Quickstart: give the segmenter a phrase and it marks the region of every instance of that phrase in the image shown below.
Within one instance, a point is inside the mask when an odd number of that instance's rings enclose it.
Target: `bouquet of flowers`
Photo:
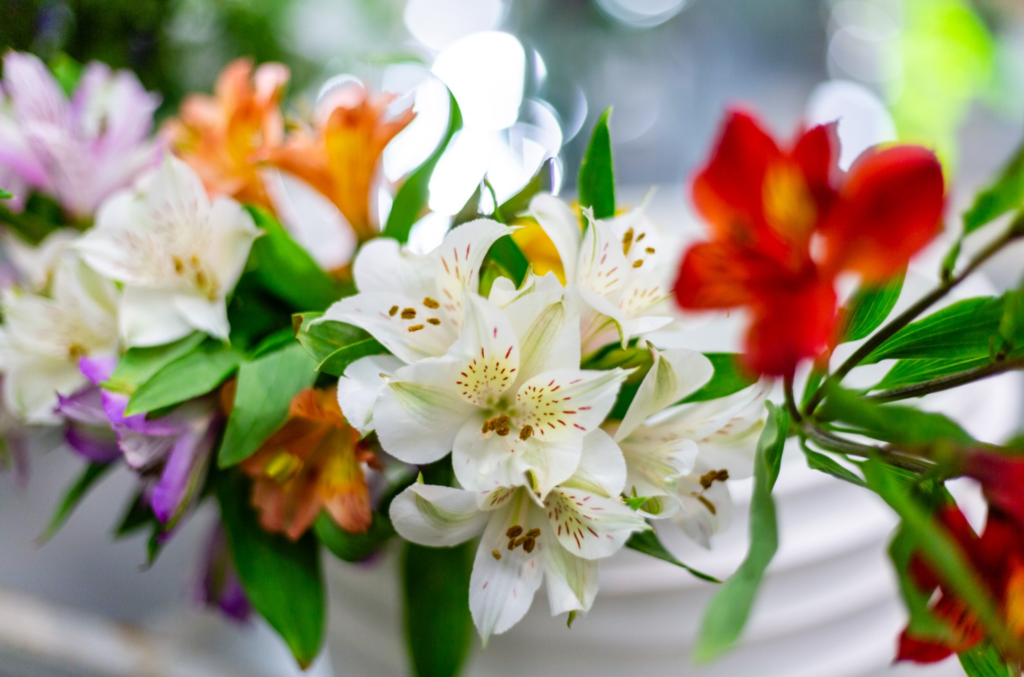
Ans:
[[[811,468],[880,495],[902,520],[889,550],[911,620],[899,640],[898,659],[930,663],[956,653],[971,675],[1018,674],[1024,651],[1024,443],[983,443],[940,414],[895,404],[1024,367],[1024,289],[935,307],[990,257],[1024,235],[1024,150],[1020,150],[970,208],[934,288],[893,316],[909,261],[941,232],[948,193],[942,167],[931,150],[907,144],[869,149],[843,172],[835,124],[810,127],[781,144],[749,112],[730,111],[691,191],[708,238],[682,251],[677,231],[656,227],[644,209],[616,203],[608,113],[598,120],[580,170],[576,203],[550,195],[549,167],[501,204],[485,180],[434,251],[419,254],[405,246],[412,226],[426,213],[430,174],[461,123],[453,98],[447,133],[423,165],[393,186],[377,170],[384,148],[416,115],[354,80],[331,89],[305,118],[281,109],[289,71],[279,64],[231,63],[221,74],[213,96],[195,95],[153,136],[155,98],[131,75],[95,63],[57,78],[34,56],[13,52],[4,56],[0,109],[0,219],[7,264],[0,349],[7,457],[22,465],[24,425],[58,426],[86,466],[59,506],[44,537],[54,534],[84,495],[119,463],[139,475],[116,534],[148,531],[151,562],[200,503],[216,503],[220,518],[207,548],[201,597],[237,620],[258,612],[280,635],[304,667],[321,651],[326,620],[321,557],[362,563],[399,540],[411,663],[418,674],[458,674],[475,629],[484,642],[520,621],[543,583],[552,614],[585,615],[598,596],[598,563],[626,546],[720,586],[705,613],[694,656],[705,661],[725,652],[739,637],[778,540],[772,493],[787,438],[797,442]],[[654,529],[678,527],[704,547],[731,521],[730,482],[753,476],[749,555],[725,583],[684,564],[662,544]],[[681,334],[701,331],[688,317],[743,308],[748,327],[742,355],[679,349]],[[970,527],[943,483],[963,475],[981,482],[990,510],[980,535]],[[842,385],[851,370],[884,361],[893,364],[879,383],[857,390]],[[962,263],[973,242],[997,222],[1004,230]],[[846,278],[860,285],[842,299],[836,284]]]

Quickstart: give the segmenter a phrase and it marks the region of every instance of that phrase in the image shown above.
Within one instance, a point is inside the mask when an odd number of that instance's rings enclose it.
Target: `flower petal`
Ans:
[[[544,557],[546,589],[552,616],[571,611],[588,611],[592,605],[598,590],[598,577],[599,561],[576,556],[567,550],[555,539],[546,534],[541,534],[540,543]]]
[[[408,463],[423,464],[440,459],[452,449],[456,436],[464,423],[476,410],[462,398],[455,383],[460,377],[458,364],[443,358],[422,361],[398,370],[374,405],[373,417],[381,444],[385,451]]]
[[[634,493],[638,496],[662,496],[674,493],[679,479],[693,470],[698,453],[698,446],[694,441],[687,439],[670,439],[659,443],[652,441],[634,443],[630,437],[620,443],[628,472],[625,489],[628,494]]]
[[[390,377],[403,363],[392,355],[376,355],[361,358],[348,366],[343,377],[339,379],[337,392],[339,405],[348,422],[364,436],[373,429],[372,415],[375,402],[386,385],[386,377]]]
[[[476,294],[468,294],[466,298],[465,311],[461,336],[448,352],[449,356],[460,363],[460,377],[456,382],[459,392],[466,401],[479,407],[493,406],[517,379],[520,365],[520,352],[518,339],[510,321],[506,314]]]
[[[437,272],[437,264],[432,258],[416,254],[402,248],[398,242],[390,237],[374,238],[361,247],[353,265],[353,275],[357,288],[361,293],[372,292],[387,292],[415,297],[428,296],[435,292]]]
[[[531,491],[543,497],[556,485],[570,478],[579,465],[582,449],[582,436],[569,436],[546,440],[535,436],[524,439],[515,429],[504,437],[493,431],[482,433],[483,414],[468,419],[454,441],[452,462],[457,479],[466,489],[488,492],[504,487],[528,486]]]
[[[368,292],[345,298],[331,306],[324,314],[321,321],[333,320],[357,326],[368,332],[394,355],[405,362],[411,364],[423,359],[443,356],[458,336],[456,329],[447,319],[442,320],[429,308],[423,305],[423,299],[415,299],[404,294],[385,292]],[[439,319],[439,324],[430,323],[429,318]]]
[[[531,201],[528,215],[535,219],[553,243],[561,260],[567,284],[575,281],[582,237],[582,231],[578,218],[566,204],[552,195],[542,193],[535,196]]]
[[[210,217],[211,205],[205,189],[198,175],[184,162],[168,154],[158,168],[149,187],[147,198],[147,208],[153,223],[158,227],[179,228],[184,224],[206,224]]]
[[[216,275],[219,286],[218,292],[221,297],[227,296],[234,288],[245,267],[253,242],[261,232],[256,227],[252,217],[238,202],[225,198],[218,198],[213,203],[210,212],[209,228],[212,234],[208,256]]]
[[[629,373],[620,369],[603,371],[583,370],[565,368],[547,371],[527,380],[519,389],[516,396],[517,413],[512,417],[514,425],[520,428],[530,425],[534,435],[545,441],[558,440],[581,435],[597,428],[613,406],[621,384]]]
[[[514,230],[495,221],[487,219],[478,219],[456,227],[446,235],[441,245],[429,255],[438,262],[436,283],[439,302],[452,321],[458,321],[462,314],[462,297],[466,290],[475,294],[479,289],[479,273],[484,259],[493,243],[503,236],[510,234]]]
[[[589,224],[584,233],[580,249],[579,266],[575,283],[579,286],[606,297],[623,286],[631,269],[623,250],[623,244],[609,225],[603,221],[593,219],[587,216]]]
[[[121,336],[126,346],[130,347],[162,345],[184,337],[193,332],[194,328],[178,310],[176,306],[178,295],[172,292],[145,289],[129,286],[123,292],[119,319]]]
[[[550,299],[543,293],[530,293],[513,302],[505,311],[517,331],[520,354],[520,362],[517,382],[536,374],[561,367],[580,364],[581,354],[578,315],[562,300],[545,304]]]
[[[475,559],[471,576],[469,598],[472,617],[485,645],[491,635],[505,632],[518,622],[528,611],[536,591],[541,585],[544,571],[541,551],[536,549],[530,554],[520,547],[510,551],[506,546],[508,529],[515,525],[522,525],[531,502],[521,493],[506,509],[494,512],[485,530]],[[501,558],[492,554],[496,549]]]
[[[598,559],[612,555],[624,545],[632,533],[646,530],[650,528],[642,517],[616,498],[609,498],[575,488],[557,487],[548,494],[544,502],[550,524],[559,543],[571,553],[586,559]]]
[[[627,477],[627,469],[622,450],[604,430],[598,428],[583,437],[583,446],[579,464],[571,477],[563,485],[611,497],[622,493]]]
[[[649,346],[652,359],[652,365],[637,391],[615,435],[615,440],[620,441],[624,439],[650,416],[678,402],[707,383],[713,375],[714,369],[709,359],[699,352],[682,349],[659,351]]]
[[[390,509],[390,517],[397,532],[406,540],[423,545],[435,547],[456,545],[472,538],[481,532],[490,517],[489,513],[478,510],[476,497],[472,492],[448,487],[415,483],[408,487],[393,500]]]
[[[725,483],[715,482],[705,491],[699,483],[699,477],[693,475],[681,480],[679,486],[679,494],[681,510],[672,516],[672,521],[696,542],[704,548],[711,548],[711,536],[726,530],[731,522],[732,514],[732,502],[730,493]]]

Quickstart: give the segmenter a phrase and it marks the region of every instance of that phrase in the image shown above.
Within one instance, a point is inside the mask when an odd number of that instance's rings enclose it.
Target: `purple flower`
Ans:
[[[72,448],[91,461],[110,462],[123,457],[127,464],[148,482],[149,503],[156,517],[170,530],[193,503],[206,476],[211,452],[222,422],[215,398],[209,396],[184,403],[166,416],[149,420],[146,414],[124,416],[129,396],[103,389],[99,385],[110,377],[116,365],[116,358],[82,358],[79,368],[92,384],[70,397],[61,397],[58,410],[69,422],[66,439]]]
[[[240,582],[231,556],[223,526],[219,522],[214,525],[205,550],[195,596],[199,602],[217,608],[230,619],[241,622],[249,621],[252,611],[251,604]]]
[[[93,62],[86,66],[72,99],[68,100],[55,78],[38,58],[30,54],[10,51],[3,58],[4,77],[0,90],[0,180],[6,179],[13,184],[6,188],[20,198],[25,187],[50,194],[75,218],[91,218],[101,202],[116,190],[129,186],[141,171],[155,165],[162,151],[162,143],[147,139],[153,126],[153,113],[159,104],[159,97],[145,91],[134,75],[127,71],[113,71],[103,63]]]

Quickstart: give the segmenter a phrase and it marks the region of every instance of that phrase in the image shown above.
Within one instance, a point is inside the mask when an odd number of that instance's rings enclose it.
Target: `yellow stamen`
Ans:
[[[408,330],[410,333],[418,331],[424,329],[425,325],[421,324],[417,324],[419,325],[414,325],[409,327]]]
[[[435,309],[439,308],[439,303],[435,300],[429,297],[425,297],[423,301],[424,306],[430,309]]]

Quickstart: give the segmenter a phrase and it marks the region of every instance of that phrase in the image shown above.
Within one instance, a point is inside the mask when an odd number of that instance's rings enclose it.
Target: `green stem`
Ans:
[[[1010,371],[1024,368],[1024,356],[1011,359],[1006,359],[953,374],[915,384],[867,395],[864,399],[880,402],[890,402],[939,392],[977,381]]]
[[[821,384],[803,407],[804,416],[810,416],[824,397],[826,383],[832,381],[838,383],[854,368],[878,347],[917,318],[922,313],[949,293],[985,262],[1008,244],[1024,235],[1024,215],[1017,218],[1005,232],[976,255],[962,272],[946,281],[941,282],[938,287],[915,303],[872,335]]]
[[[801,433],[826,450],[860,458],[877,458],[890,465],[920,474],[932,468],[932,464],[920,458],[906,454],[890,447],[880,447],[858,443],[832,434],[820,428],[812,421],[805,419],[800,424]]]

